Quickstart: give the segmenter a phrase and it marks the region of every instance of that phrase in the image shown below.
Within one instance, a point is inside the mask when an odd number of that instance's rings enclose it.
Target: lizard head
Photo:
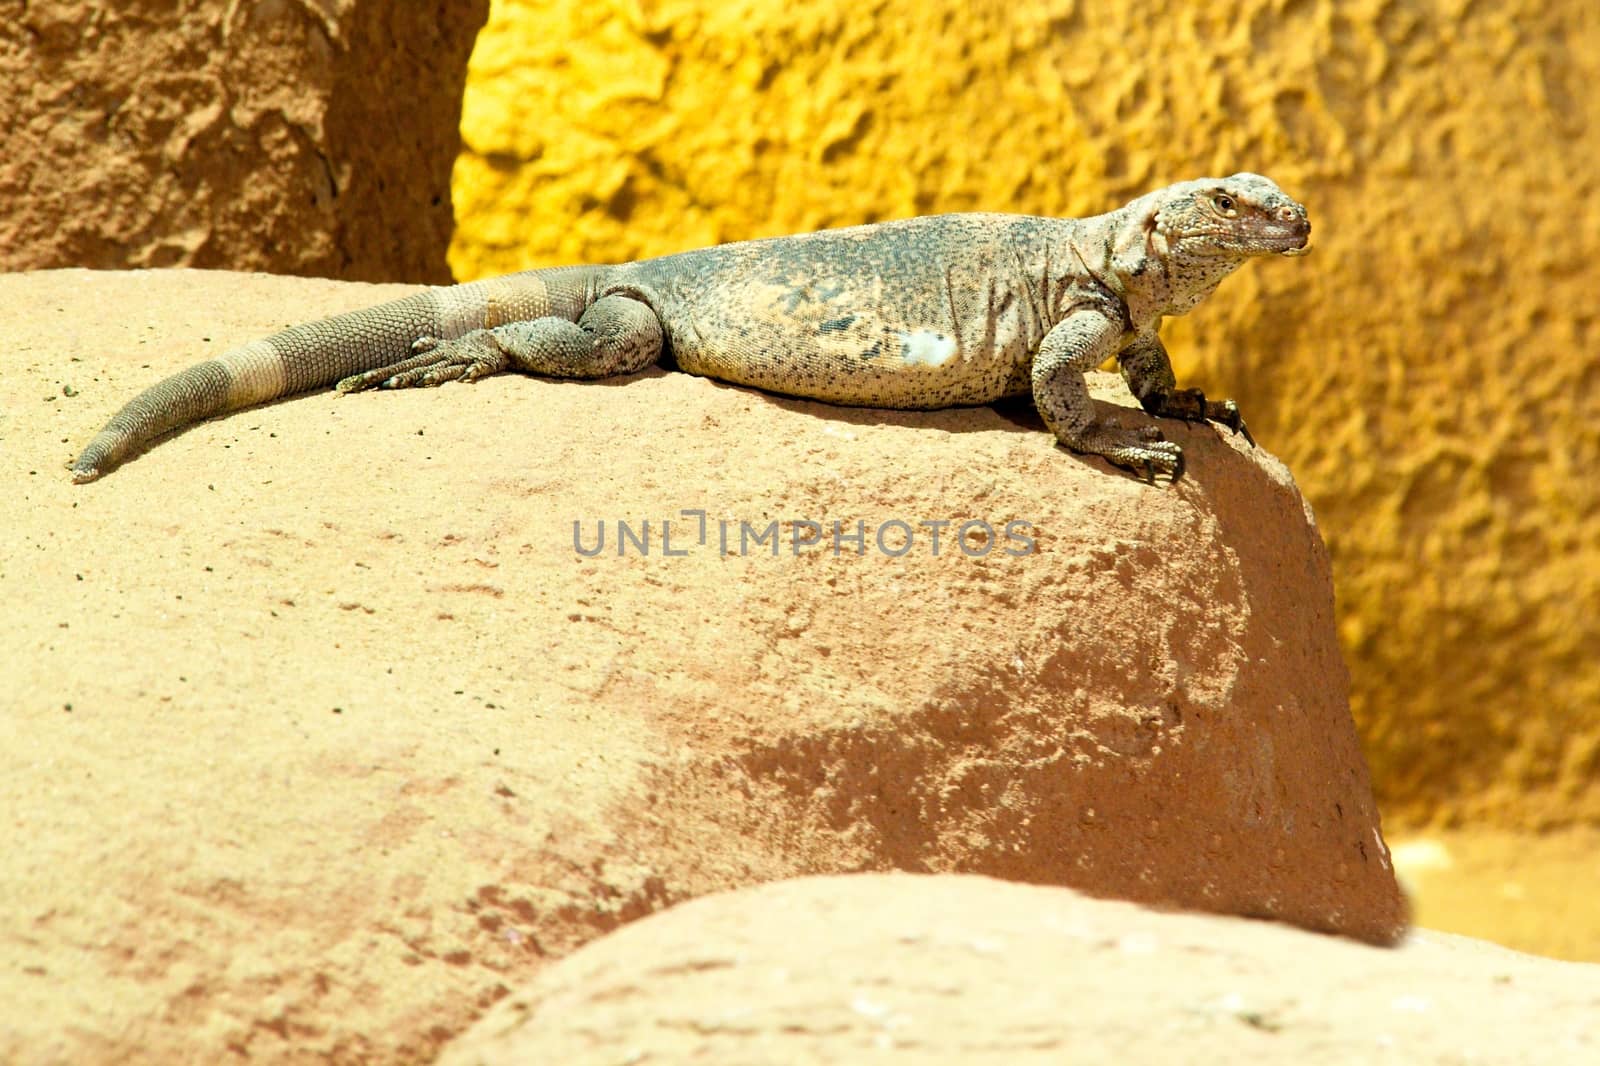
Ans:
[[[1227,275],[1251,258],[1270,255],[1298,256],[1309,252],[1310,224],[1304,207],[1281,191],[1274,182],[1258,174],[1241,173],[1225,178],[1206,178],[1178,183],[1135,200],[1122,210],[1120,234],[1114,245],[1112,268],[1122,283],[1119,291],[1135,316],[1185,314],[1202,301]],[[1158,273],[1164,284],[1153,287],[1143,280],[1152,259],[1164,268]]]
[[[1223,179],[1199,179],[1168,187],[1154,216],[1154,231],[1165,239],[1168,248],[1177,256],[1199,258],[1224,257],[1235,260],[1264,255],[1300,256],[1309,253],[1310,224],[1304,207],[1284,193],[1271,179],[1253,173],[1240,173]]]

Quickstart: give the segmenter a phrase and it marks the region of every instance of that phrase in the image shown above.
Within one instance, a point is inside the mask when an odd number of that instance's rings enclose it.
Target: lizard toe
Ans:
[[[336,383],[335,391],[342,394],[346,394],[361,391],[375,387],[384,380],[382,371],[368,371],[343,378]]]
[[[446,362],[435,365],[420,367],[395,374],[381,382],[380,388],[395,389],[417,387],[436,387],[445,383],[462,378],[471,368],[471,364],[458,362]]]
[[[1256,443],[1242,417],[1236,402],[1231,399],[1209,404],[1207,411],[1207,418],[1227,427],[1236,435],[1242,435],[1251,447],[1255,447]]]

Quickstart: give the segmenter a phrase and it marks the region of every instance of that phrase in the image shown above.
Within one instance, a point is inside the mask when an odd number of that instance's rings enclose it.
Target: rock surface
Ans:
[[[506,991],[586,941],[667,904],[719,890],[806,873],[886,869],[974,872],[1296,923],[1380,942],[1398,936],[1404,915],[1345,699],[1325,554],[1301,497],[1278,461],[1213,427],[1166,427],[1189,450],[1189,476],[1153,486],[1057,448],[1029,407],[900,413],[827,408],[655,370],[624,382],[562,384],[505,375],[471,386],[344,397],[322,392],[192,427],[90,486],[71,486],[63,466],[117,406],[167,372],[288,323],[378,301],[405,289],[199,272],[62,272],[0,277],[12,356],[0,383],[0,490],[11,503],[0,531],[0,630],[8,655],[0,708],[18,740],[0,752],[0,809],[7,813],[0,981],[0,1061],[425,1061]],[[791,520],[867,525],[866,550],[790,549]],[[720,553],[719,529],[782,521],[779,552]],[[952,524],[934,556],[924,521],[990,522],[995,541],[957,548]],[[617,520],[651,528],[651,552],[617,551]],[[574,522],[589,547],[605,522],[608,550],[590,559],[574,551]],[[706,511],[710,535],[701,545],[686,509]],[[1004,532],[1027,521],[1031,555]]]
[[[165,0],[0,0],[0,201],[0,271],[53,267],[201,266],[324,275],[367,280],[448,281],[445,253],[453,226],[450,174],[460,142],[458,129],[467,55],[487,14],[488,0],[447,0],[426,4],[355,0],[200,0],[178,4]]]
[[[1317,251],[1305,261],[1248,268],[1167,334],[1181,377],[1240,402],[1258,439],[1285,459],[1316,508],[1332,553],[1354,705],[1386,814],[1525,828],[1600,819],[1600,608],[1600,320],[1594,312],[1600,221],[1600,23],[1592,0],[1504,0],[1500,3],[1303,0],[1075,4],[1052,0],[820,0],[804,4],[709,0],[597,5],[587,0],[499,0],[471,61],[456,182],[459,224],[450,259],[462,278],[557,262],[628,258],[726,240],[922,213],[974,209],[1074,215],[1106,210],[1169,180],[1248,169],[1268,173],[1310,208]]]
[[[732,1063],[781,1066],[864,1062],[950,1064],[1244,1063],[1307,1066],[1370,1063],[1579,1065],[1600,1060],[1600,966],[1559,963],[1448,935],[1418,933],[1390,951],[1262,923],[1151,911],[1126,903],[1088,899],[1065,889],[1014,884],[975,877],[890,874],[809,878],[700,899],[652,916],[582,948],[503,1001],[440,1058],[440,1066]]]

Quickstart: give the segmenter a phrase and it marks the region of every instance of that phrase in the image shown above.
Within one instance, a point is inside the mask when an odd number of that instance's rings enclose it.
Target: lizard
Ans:
[[[475,381],[507,369],[561,378],[596,378],[635,373],[656,363],[735,384],[841,405],[910,410],[978,405],[1029,392],[1047,427],[1067,450],[1103,457],[1152,481],[1159,473],[1176,482],[1185,472],[1183,451],[1153,424],[1134,429],[1107,424],[1089,399],[1084,374],[1115,356],[1132,395],[1151,416],[1222,424],[1255,445],[1235,403],[1179,387],[1158,332],[1163,317],[1188,313],[1247,259],[1309,252],[1310,223],[1305,209],[1265,176],[1243,173],[1174,183],[1104,214],[1078,219],[995,213],[943,214],[732,243],[618,264],[551,267],[425,290],[390,302],[289,328],[189,367],[144,390],[117,412],[70,466],[74,482],[91,482],[165,433],[199,420],[330,384],[341,393]]]

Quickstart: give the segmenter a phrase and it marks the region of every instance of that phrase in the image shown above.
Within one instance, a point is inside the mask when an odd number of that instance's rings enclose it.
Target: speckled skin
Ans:
[[[993,214],[944,215],[732,244],[615,266],[553,268],[438,289],[280,332],[188,369],[146,390],[114,417],[71,466],[74,481],[93,480],[164,432],[199,419],[335,382],[341,392],[471,381],[507,368],[556,377],[599,377],[632,373],[664,358],[689,372],[779,393],[849,405],[921,410],[980,403],[1029,392],[1060,443],[1144,473],[1182,476],[1183,452],[1152,425],[1137,433],[1099,423],[1082,374],[1116,355],[1133,394],[1152,415],[1219,422],[1244,432],[1236,405],[1177,388],[1157,331],[1163,316],[1186,313],[1249,257],[1305,252],[1310,229],[1304,209],[1259,174],[1170,185],[1107,214],[1079,220]]]

